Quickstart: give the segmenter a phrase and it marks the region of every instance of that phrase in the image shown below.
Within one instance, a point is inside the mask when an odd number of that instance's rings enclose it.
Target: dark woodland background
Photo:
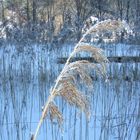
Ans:
[[[133,36],[130,36],[128,40],[123,42],[127,42],[133,44],[138,44],[140,43],[139,39],[140,35],[140,0],[1,0],[0,3],[0,41],[4,41],[11,40],[17,43],[22,41],[22,43],[33,42],[62,43],[70,41],[78,41],[82,34],[81,31],[87,19],[92,16],[97,17],[101,21],[107,19],[119,19],[127,21],[131,27],[133,31]],[[119,40],[123,41],[123,39]]]

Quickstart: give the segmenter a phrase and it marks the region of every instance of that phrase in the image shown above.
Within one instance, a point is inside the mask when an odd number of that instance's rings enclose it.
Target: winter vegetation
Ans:
[[[92,140],[93,138],[98,140],[105,139],[115,140],[120,138],[126,140],[139,140],[138,135],[139,137],[139,108],[140,94],[139,90],[140,80],[140,63],[134,63],[133,61],[128,63],[107,63],[107,83],[104,78],[103,78],[92,71],[91,76],[93,83],[93,90],[82,82],[76,82],[80,84],[78,88],[82,95],[86,96],[90,104],[90,122],[86,119],[84,114],[73,105],[72,107],[60,96],[55,98],[55,102],[63,116],[63,122],[60,126],[56,118],[51,121],[49,113],[44,120],[37,137],[38,140],[46,139],[53,140]],[[0,120],[0,140],[8,139],[9,140],[15,140],[30,139],[32,134],[34,133],[42,113],[42,109],[46,102],[50,94],[50,90],[64,66],[63,64],[57,64],[57,58],[64,57],[68,57],[73,50],[74,45],[66,44],[58,49],[48,50],[47,46],[41,45],[23,46],[23,49],[14,45],[2,45],[0,51],[0,94],[1,92],[0,101],[0,107],[1,111]],[[139,56],[139,46],[122,44],[101,45],[100,48],[105,49],[104,54],[106,56]],[[85,54],[77,54],[77,56],[87,56],[89,54]]]
[[[86,115],[88,119],[90,117],[89,106],[86,96],[83,96],[77,88],[76,86],[77,76],[78,75],[81,80],[88,86],[92,86],[93,82],[92,81],[91,74],[91,70],[93,69],[101,76],[106,76],[106,67],[105,63],[109,62],[108,61],[106,57],[102,54],[102,50],[93,46],[88,43],[82,43],[84,42],[87,35],[98,34],[104,34],[104,32],[114,32],[114,35],[115,34],[122,31],[127,27],[129,26],[125,23],[120,21],[110,20],[105,20],[105,21],[97,23],[93,26],[92,26],[88,29],[80,40],[74,48],[74,51],[72,52],[67,60],[65,65],[63,69],[58,77],[54,86],[50,91],[50,94],[48,99],[44,107],[42,115],[39,122],[36,130],[35,135],[33,135],[31,139],[36,140],[38,133],[43,121],[49,112],[50,112],[51,119],[57,118],[59,125],[61,125],[63,118],[60,112],[54,102],[55,97],[58,96],[62,96],[69,104],[74,105],[75,105],[82,110]],[[91,53],[91,56],[94,57],[95,61],[100,64],[98,64],[92,63],[88,61],[84,60],[74,61],[76,62],[70,62],[71,58],[76,54],[80,52],[86,52]],[[129,30],[126,31],[129,32]]]
[[[140,45],[140,0],[44,0],[0,0],[0,108],[1,112],[0,117],[0,140],[94,140],[140,140]]]
[[[89,27],[97,22],[108,19],[114,19],[125,20],[131,27],[133,31],[133,35],[129,36],[131,40],[127,40],[123,37],[125,33],[121,34],[119,41],[132,43],[139,44],[139,35],[140,37],[139,29],[140,9],[139,11],[140,4],[139,0],[80,0],[48,0],[44,1],[30,0],[32,1],[26,0],[22,0],[24,1],[18,0],[13,1],[11,0],[1,0],[0,24],[0,38],[2,41],[6,39],[11,40],[17,42],[27,43],[37,41],[35,42],[62,43],[72,41],[76,41],[80,39],[82,35],[82,30],[83,26]]]

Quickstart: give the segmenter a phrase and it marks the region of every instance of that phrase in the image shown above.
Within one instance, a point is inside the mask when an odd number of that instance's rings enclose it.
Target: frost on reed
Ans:
[[[103,53],[102,49],[96,47],[88,43],[84,43],[83,41],[84,41],[87,35],[91,35],[95,33],[99,34],[107,31],[114,32],[120,32],[127,28],[128,30],[128,26],[125,25],[127,24],[121,21],[111,20],[105,20],[107,21],[103,21],[96,24],[87,31],[80,40],[75,47],[73,52],[70,55],[63,69],[60,74],[56,80],[55,84],[51,91],[47,101],[45,105],[35,133],[31,139],[36,140],[40,128],[42,124],[44,119],[46,118],[48,114],[50,115],[50,119],[57,119],[58,124],[62,126],[63,118],[63,117],[59,109],[55,103],[55,98],[56,96],[60,96],[65,100],[71,105],[75,105],[77,107],[86,114],[86,115],[89,120],[90,116],[90,104],[86,96],[79,91],[76,85],[77,79],[77,75],[83,82],[83,84],[85,84],[89,86],[92,86],[93,82],[93,80],[91,76],[91,70],[95,70],[97,74],[101,76],[105,76],[106,74],[106,62],[108,62],[107,58],[103,55]],[[97,63],[92,63],[86,60],[80,60],[73,62],[70,61],[76,54],[82,52],[90,53]]]

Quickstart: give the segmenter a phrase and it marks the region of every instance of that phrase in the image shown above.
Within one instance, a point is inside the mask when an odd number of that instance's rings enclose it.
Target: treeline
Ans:
[[[40,42],[44,41],[49,42],[61,42],[78,40],[81,36],[81,30],[87,18],[91,16],[96,16],[99,20],[112,19],[118,19],[125,20],[129,23],[133,30],[135,35],[135,39],[138,41],[137,39],[140,35],[140,0],[0,0],[0,8],[1,12],[0,17],[0,37],[1,39],[21,41],[26,41],[33,40]]]

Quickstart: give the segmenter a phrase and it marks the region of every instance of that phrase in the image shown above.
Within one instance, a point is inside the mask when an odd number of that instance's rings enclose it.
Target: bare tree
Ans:
[[[4,2],[5,1],[1,0],[1,13],[2,21],[6,20],[5,19],[4,10]]]
[[[76,14],[76,20],[75,24],[76,22],[77,32],[77,39],[78,41],[81,37],[81,30],[83,21],[88,17],[85,15],[89,14],[86,12],[86,9],[88,9],[88,5],[87,7],[89,1],[81,0],[75,0],[75,4]]]
[[[26,7],[27,19],[28,23],[30,19],[29,6],[29,0],[26,0]]]
[[[32,3],[32,11],[33,23],[36,23],[37,19],[36,10],[37,12],[37,4],[36,6],[37,1],[35,0],[33,0]]]
[[[130,6],[130,0],[127,0],[126,11],[126,18],[127,22],[129,22],[129,18]]]

